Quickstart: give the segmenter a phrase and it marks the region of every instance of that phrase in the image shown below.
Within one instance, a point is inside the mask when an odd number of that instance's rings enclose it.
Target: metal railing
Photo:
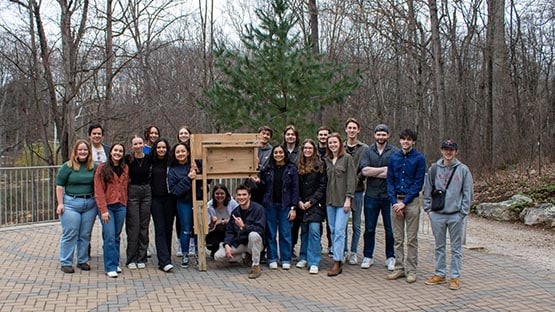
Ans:
[[[0,167],[0,227],[35,223],[55,220],[58,218],[55,211],[55,182],[58,166],[34,166],[32,167]]]

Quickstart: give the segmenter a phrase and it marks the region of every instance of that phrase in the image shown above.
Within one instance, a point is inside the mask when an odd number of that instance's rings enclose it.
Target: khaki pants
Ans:
[[[418,261],[418,233],[419,225],[420,209],[417,197],[412,202],[405,206],[403,216],[398,216],[392,211],[392,224],[394,235],[394,240],[396,263],[395,270],[404,270],[405,274],[412,273],[416,274]],[[405,232],[406,236],[407,253],[405,258],[404,246],[405,244]]]
[[[234,257],[230,259],[226,257],[225,248],[221,242],[220,247],[214,255],[214,259],[217,261],[223,261],[240,262],[243,258],[243,254],[247,252],[252,255],[252,265],[259,265],[260,261],[260,254],[263,248],[263,241],[261,236],[256,232],[250,232],[248,238],[248,245],[246,246],[242,244],[236,247],[231,246],[231,252]]]

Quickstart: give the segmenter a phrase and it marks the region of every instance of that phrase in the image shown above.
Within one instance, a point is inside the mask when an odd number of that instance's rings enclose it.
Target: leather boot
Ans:
[[[334,261],[334,262],[331,268],[328,272],[327,275],[330,276],[335,276],[341,273],[342,273],[342,262],[340,261]]]

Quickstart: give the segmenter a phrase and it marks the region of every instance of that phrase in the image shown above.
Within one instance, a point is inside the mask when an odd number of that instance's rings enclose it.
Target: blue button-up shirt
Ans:
[[[424,156],[413,148],[406,154],[401,150],[391,155],[388,165],[387,180],[387,186],[388,196],[391,204],[395,204],[397,201],[397,195],[405,195],[403,203],[408,204],[418,197],[423,186],[426,170],[426,161]]]

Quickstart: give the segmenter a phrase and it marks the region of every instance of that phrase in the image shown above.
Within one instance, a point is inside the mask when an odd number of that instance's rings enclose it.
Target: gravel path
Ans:
[[[543,229],[517,224],[489,220],[471,215],[467,227],[467,247],[474,248],[483,247],[483,252],[504,255],[526,261],[539,268],[545,267],[548,271],[555,272],[555,231],[551,229]]]

